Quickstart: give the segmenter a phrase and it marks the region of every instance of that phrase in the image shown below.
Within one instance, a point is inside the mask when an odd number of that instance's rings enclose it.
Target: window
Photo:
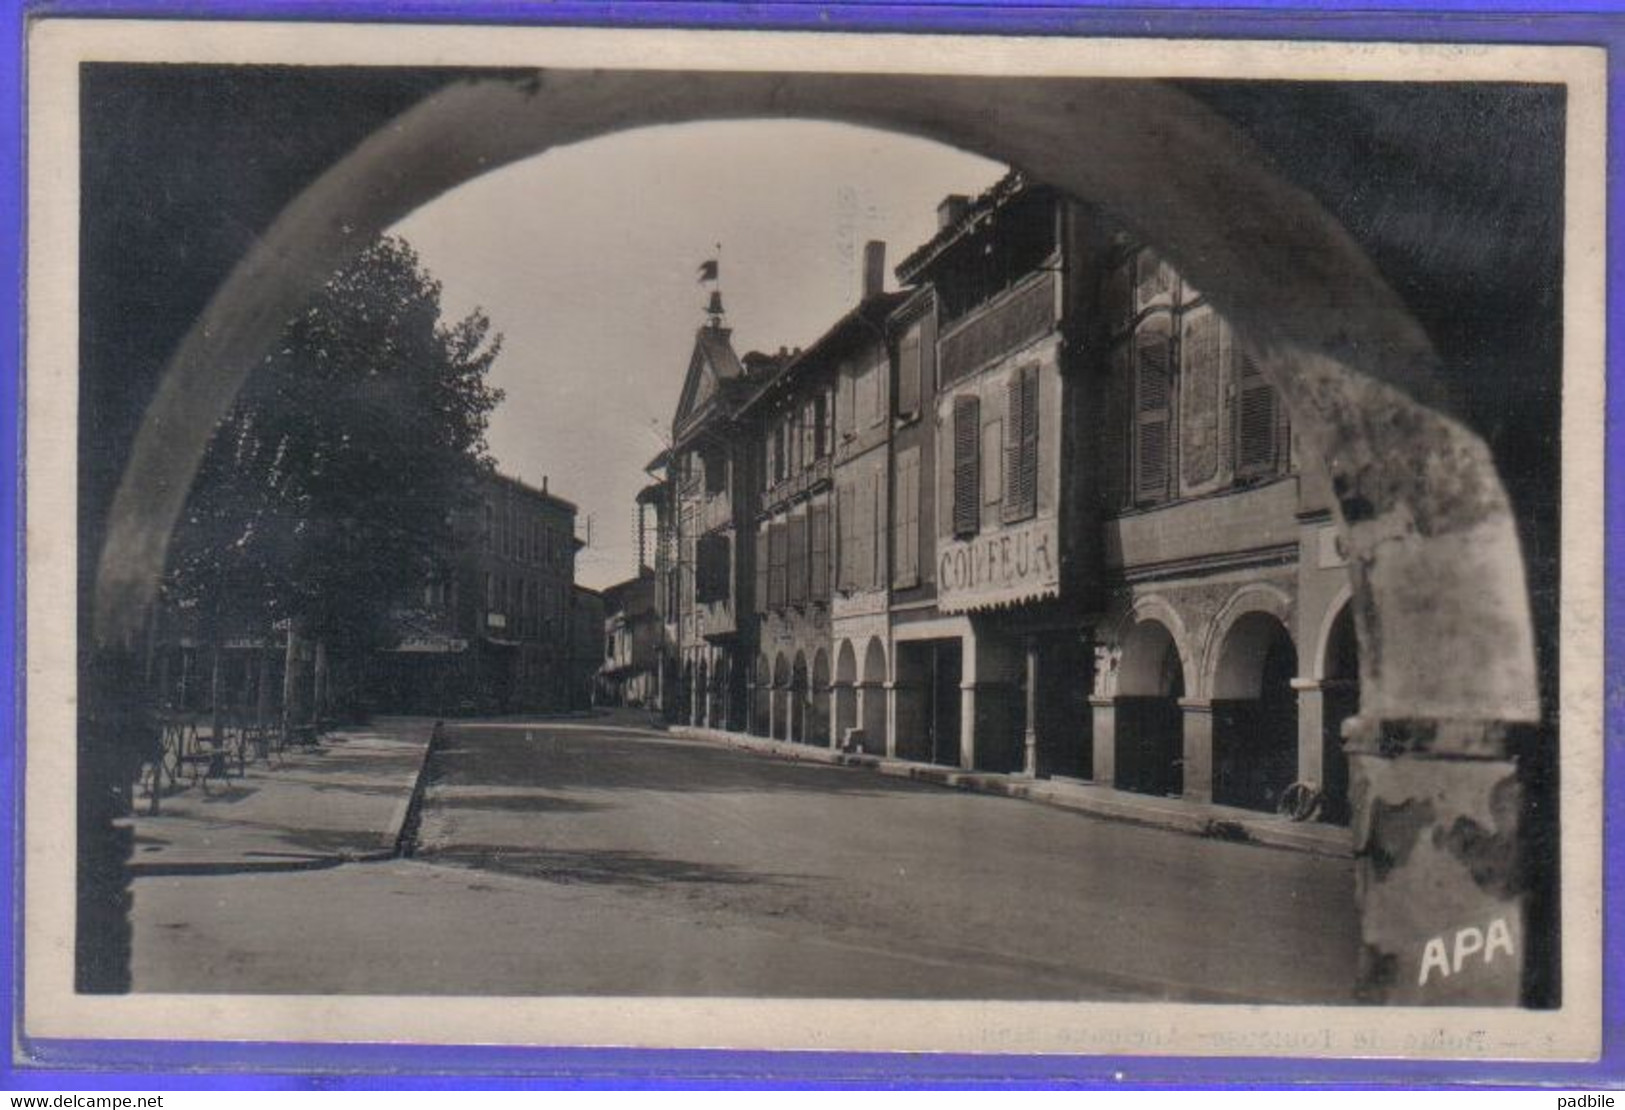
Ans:
[[[829,398],[827,393],[820,392],[813,402],[812,409],[812,422],[814,445],[813,458],[822,459],[832,452],[832,441],[829,415]]]
[[[1275,389],[1264,376],[1254,360],[1237,344],[1235,359],[1236,389],[1235,470],[1237,479],[1242,480],[1271,475],[1281,470],[1287,454],[1286,445],[1289,441],[1285,409]]]
[[[1005,490],[1003,518],[1006,522],[1026,520],[1036,514],[1038,469],[1038,368],[1035,364],[1018,368],[1007,383],[1008,421],[1005,451]]]
[[[842,364],[839,380],[839,395],[836,407],[836,420],[837,432],[843,441],[853,438],[855,431],[856,409],[856,382],[854,369],[848,364]]]
[[[807,544],[807,516],[801,515],[789,519],[786,526],[787,531],[785,564],[787,577],[786,594],[787,603],[791,605],[804,605],[807,600],[809,562]]]
[[[769,527],[769,608],[777,610],[785,608],[786,602],[787,574],[786,575],[787,539],[786,526],[782,523],[775,523]]]
[[[757,613],[764,614],[769,610],[769,602],[770,532],[765,527],[758,532],[755,550],[755,571],[754,578],[755,588],[754,605]]]
[[[952,480],[953,534],[960,538],[973,536],[980,530],[980,475],[979,466],[980,408],[979,399],[973,395],[961,395],[955,398],[953,408]]]
[[[811,507],[808,514],[809,580],[809,593],[812,601],[827,600],[830,592],[830,538],[829,534],[830,514],[827,504]]]
[[[492,504],[488,501],[483,504],[482,540],[484,549],[489,552],[494,549],[494,510]]]
[[[981,430],[980,458],[987,460],[987,465],[981,467],[982,503],[989,506],[999,506],[1003,496],[1003,472],[998,462],[1001,458],[1004,439],[1004,429],[1002,420],[994,419],[984,424]]]
[[[727,536],[720,533],[711,533],[700,537],[697,546],[697,599],[701,604],[728,600],[731,593],[731,547]]]
[[[1134,500],[1138,503],[1158,502],[1168,498],[1171,442],[1171,411],[1170,338],[1167,321],[1159,319],[1147,322],[1135,335],[1134,446]]]
[[[921,327],[917,324],[910,327],[899,343],[897,379],[897,405],[900,417],[910,416],[919,412],[922,387]]]
[[[883,346],[876,356],[872,356],[867,381],[872,391],[871,408],[869,426],[881,425],[888,416],[889,401],[890,367]]]
[[[800,460],[802,469],[811,467],[815,459],[819,456],[820,438],[818,434],[818,418],[815,401],[809,401],[800,410],[800,439],[801,443]]]
[[[727,474],[728,466],[726,450],[718,446],[712,446],[704,453],[703,462],[706,494],[713,495],[724,493],[727,488]]]
[[[840,572],[838,587],[846,591],[868,589],[879,583],[874,575],[876,545],[875,494],[871,486],[871,476],[865,473],[851,477],[840,487],[838,509],[841,541],[839,554]]]
[[[1220,331],[1219,318],[1208,308],[1185,314],[1181,324],[1180,361],[1180,412],[1179,421],[1181,478],[1185,487],[1198,487],[1217,478],[1220,463],[1221,387]]]
[[[893,552],[894,564],[892,582],[896,588],[909,588],[919,585],[919,477],[920,449],[916,447],[899,453],[896,458],[893,533]]]

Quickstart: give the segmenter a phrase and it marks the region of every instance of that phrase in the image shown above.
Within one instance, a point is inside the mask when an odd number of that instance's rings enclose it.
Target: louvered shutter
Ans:
[[[918,550],[919,448],[912,448],[897,455],[893,549],[893,585],[899,588],[909,588],[919,584]]]
[[[1188,487],[1199,486],[1214,479],[1219,471],[1221,414],[1220,395],[1220,330],[1218,317],[1210,310],[1186,315],[1180,347],[1180,456],[1183,483]]]
[[[921,349],[920,330],[918,326],[910,329],[899,344],[898,367],[898,409],[900,415],[917,413],[920,407],[921,385]]]
[[[1003,518],[1006,522],[1025,520],[1035,515],[1037,506],[1038,454],[1038,375],[1036,366],[1027,366],[1017,370],[1008,383],[1008,426],[1006,432],[1005,460],[1006,472]]]
[[[755,594],[754,603],[756,612],[764,614],[768,611],[769,591],[769,573],[770,559],[768,531],[764,529],[757,533],[755,552]]]
[[[1126,476],[1129,468],[1127,431],[1129,420],[1126,401],[1131,385],[1131,348],[1126,340],[1113,348],[1109,356],[1102,391],[1102,410],[1098,429],[1103,505],[1108,512],[1120,509],[1128,499]]]
[[[980,485],[979,458],[980,436],[980,406],[978,397],[966,395],[955,398],[953,410],[953,532],[956,537],[974,536],[978,531],[980,523]]]
[[[787,571],[787,599],[789,604],[796,605],[804,604],[807,599],[808,573],[807,542],[807,519],[804,515],[789,519],[786,563]]]
[[[786,535],[785,524],[775,523],[769,528],[770,552],[769,607],[778,611],[786,606],[786,575],[785,571],[786,545]]]
[[[1164,500],[1168,494],[1170,462],[1170,411],[1171,389],[1169,358],[1170,346],[1168,333],[1162,326],[1144,329],[1136,336],[1135,440],[1134,499],[1139,502]]]
[[[813,601],[827,601],[830,593],[829,576],[830,563],[829,540],[829,508],[822,505],[809,510],[809,520],[810,596]]]
[[[1264,376],[1253,359],[1238,347],[1236,363],[1237,389],[1236,422],[1236,474],[1239,479],[1253,478],[1273,473],[1278,469],[1280,459],[1281,405],[1273,387]]]

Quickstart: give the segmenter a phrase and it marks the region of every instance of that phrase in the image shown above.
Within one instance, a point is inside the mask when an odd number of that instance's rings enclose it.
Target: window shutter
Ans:
[[[1016,371],[1007,384],[1008,422],[1005,451],[1005,494],[1003,518],[1006,522],[1025,520],[1036,514],[1037,492],[1038,379],[1036,366],[1025,366]]]
[[[768,529],[758,531],[755,555],[755,592],[754,605],[757,613],[765,614],[769,607],[769,574],[770,558]]]
[[[920,453],[918,448],[911,448],[897,456],[893,548],[893,585],[899,588],[910,588],[919,584],[919,529],[918,522]]]
[[[1280,403],[1275,391],[1251,357],[1238,348],[1236,363],[1237,385],[1236,430],[1236,476],[1244,479],[1266,475],[1277,471],[1280,457]]]
[[[1162,327],[1142,330],[1136,337],[1135,446],[1135,472],[1134,495],[1136,501],[1159,501],[1167,498],[1170,464],[1170,411],[1169,336]]]
[[[802,468],[810,467],[817,456],[818,441],[815,405],[810,401],[802,410],[801,419],[801,451],[800,464]]]
[[[789,604],[796,605],[805,604],[807,597],[808,575],[807,537],[807,519],[804,515],[789,519],[786,562],[787,584],[787,600]]]
[[[1129,417],[1126,404],[1131,382],[1131,346],[1125,341],[1115,346],[1109,354],[1102,391],[1102,410],[1098,428],[1103,507],[1109,512],[1119,509],[1127,502],[1128,434]]]
[[[770,553],[769,607],[776,610],[785,608],[786,602],[786,532],[784,523],[775,523],[769,528]]]
[[[1180,351],[1180,458],[1183,483],[1188,487],[1199,486],[1214,479],[1219,472],[1221,415],[1220,394],[1220,320],[1213,312],[1205,310],[1185,316]]]
[[[812,601],[827,601],[830,593],[829,580],[829,509],[826,504],[809,509],[810,593]]]
[[[919,326],[914,326],[906,333],[899,344],[898,365],[898,407],[900,415],[917,413],[920,409],[921,385],[921,340]]]
[[[955,398],[953,410],[953,534],[957,537],[973,536],[978,532],[980,523],[980,476],[979,472],[980,420],[979,398],[972,395],[963,395]]]

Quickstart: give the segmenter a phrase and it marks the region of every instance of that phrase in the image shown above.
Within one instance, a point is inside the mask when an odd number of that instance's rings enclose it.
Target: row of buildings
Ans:
[[[1287,410],[1223,315],[1149,247],[1108,224],[1100,214],[1012,171],[982,196],[944,200],[936,234],[895,267],[901,290],[884,289],[884,245],[867,246],[861,299],[806,350],[736,354],[718,304],[696,335],[667,450],[640,499],[657,511],[656,565],[648,582],[665,649],[651,692],[672,721],[981,770],[1080,779],[1122,790],[1268,810],[1297,782],[1317,790],[1335,820],[1348,794],[1339,725],[1359,704],[1347,573],[1327,482],[1317,462],[1296,452]]]
[[[208,636],[196,615],[184,608],[167,607],[155,632],[150,669],[160,705],[178,713],[220,713],[234,719],[309,721],[383,713],[425,714],[439,717],[575,710],[590,705],[605,616],[603,596],[575,583],[576,557],[584,543],[576,534],[576,505],[548,491],[492,471],[480,476],[466,507],[453,514],[449,541],[418,596],[403,599],[391,615],[392,643],[361,656],[329,654],[323,645],[290,633],[285,620],[269,628],[245,626],[223,636]]]

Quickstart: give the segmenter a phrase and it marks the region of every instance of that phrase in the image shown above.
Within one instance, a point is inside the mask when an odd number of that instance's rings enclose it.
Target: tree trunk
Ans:
[[[291,619],[288,623],[283,682],[282,729],[284,745],[293,741],[299,714],[299,701],[298,662],[299,656],[297,624]]]
[[[317,732],[321,731],[329,715],[330,677],[329,661],[326,643],[323,639],[315,643],[312,720]]]

